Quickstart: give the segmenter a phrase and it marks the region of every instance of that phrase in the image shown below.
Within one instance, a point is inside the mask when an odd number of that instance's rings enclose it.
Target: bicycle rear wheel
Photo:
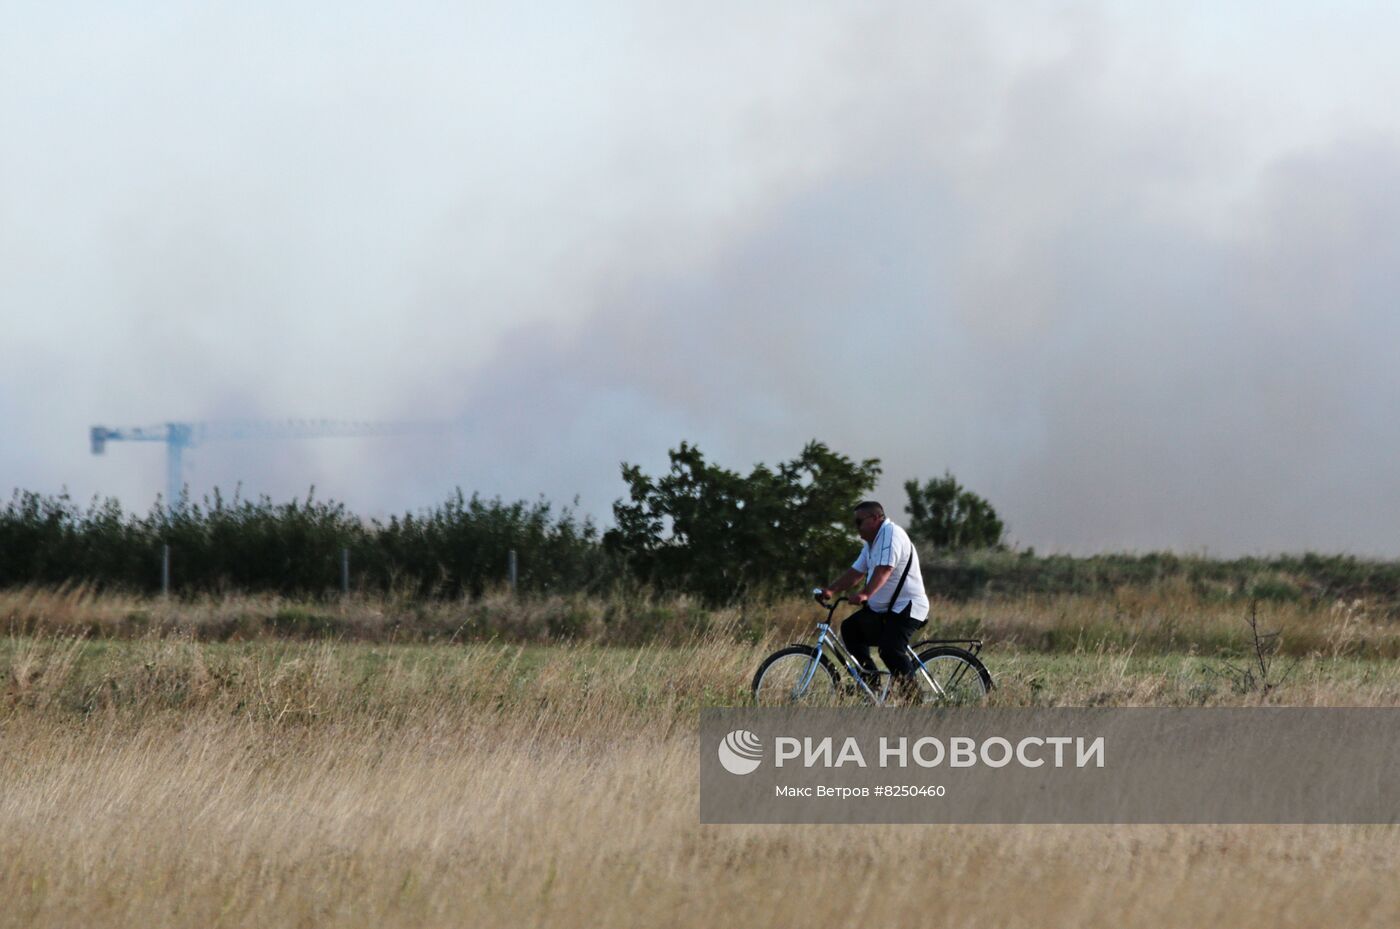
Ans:
[[[796,704],[829,705],[837,702],[840,697],[837,672],[823,655],[819,660],[815,647],[794,644],[769,656],[760,666],[753,679],[752,688],[755,704],[762,706],[791,705]]]
[[[979,704],[985,699],[992,686],[990,673],[978,658],[966,650],[952,646],[933,646],[918,653],[919,661],[923,663],[924,670],[914,667],[914,678],[920,691],[921,702],[925,704],[948,706]]]

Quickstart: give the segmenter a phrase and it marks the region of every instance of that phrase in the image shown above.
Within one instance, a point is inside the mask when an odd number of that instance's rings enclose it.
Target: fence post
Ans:
[[[513,596],[515,594],[518,580],[518,562],[516,550],[513,549],[508,551],[508,578],[510,591]]]
[[[162,552],[161,583],[162,597],[168,597],[170,592],[171,560],[171,549],[169,544],[164,544]]]
[[[340,554],[340,577],[341,591],[343,595],[348,595],[350,579],[349,570],[349,551],[348,547],[342,547]]]

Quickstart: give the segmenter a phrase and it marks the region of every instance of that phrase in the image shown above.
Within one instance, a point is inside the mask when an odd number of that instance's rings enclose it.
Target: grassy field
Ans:
[[[173,633],[210,641],[327,638],[366,642],[425,643],[491,641],[542,643],[566,641],[627,646],[646,644],[687,645],[701,638],[718,636],[746,642],[788,640],[807,636],[821,611],[805,598],[750,602],[714,609],[688,597],[653,597],[642,592],[601,598],[577,594],[516,599],[500,591],[476,599],[426,600],[405,596],[356,595],[316,600],[293,600],[271,595],[199,596],[167,599],[95,590],[84,584],[57,589],[34,587],[0,590],[0,633],[82,635],[95,638],[141,638],[156,633]],[[1100,594],[1032,594],[964,600],[934,599],[936,626],[945,635],[977,635],[1000,647],[1057,653],[1104,649],[1210,655],[1250,650],[1247,619],[1253,612],[1261,629],[1279,632],[1283,654],[1400,658],[1400,613],[1389,598],[1315,598],[1277,600],[1214,596],[1174,577],[1161,582],[1122,587]]]
[[[0,912],[0,925],[284,926],[608,925],[1231,926],[1394,925],[1400,918],[1400,833],[1389,827],[1279,827],[701,826],[697,821],[697,711],[741,701],[762,654],[812,617],[796,603],[758,632],[735,615],[711,617],[708,633],[632,646],[594,641],[391,642],[222,637],[121,628],[73,637],[53,628],[0,639]],[[991,631],[987,660],[999,684],[992,699],[1001,705],[1394,705],[1400,702],[1400,665],[1382,656],[1389,631],[1337,613],[1323,629],[1293,628],[1310,617],[1268,610],[1267,623],[1310,634],[1317,648],[1284,647],[1268,692],[1241,677],[1243,616],[1188,616],[1159,636],[1159,613],[1100,602],[1027,611],[1023,602],[952,617]],[[1223,635],[1217,647],[1190,639]]]

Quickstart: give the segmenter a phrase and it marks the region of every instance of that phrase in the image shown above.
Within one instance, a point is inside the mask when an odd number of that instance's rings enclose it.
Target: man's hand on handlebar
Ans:
[[[817,602],[824,606],[831,606],[830,600],[836,592],[830,588],[817,587],[811,590],[812,595]],[[870,600],[870,594],[866,592],[860,592],[843,598],[847,602],[859,606],[865,605]]]
[[[831,600],[837,591],[831,588],[813,588],[812,594],[816,601],[824,606],[831,606]],[[870,598],[870,593],[861,592],[841,598],[845,601],[858,606],[864,605]]]

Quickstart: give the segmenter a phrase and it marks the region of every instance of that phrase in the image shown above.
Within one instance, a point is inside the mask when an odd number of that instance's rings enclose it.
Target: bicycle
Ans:
[[[891,677],[888,671],[865,672],[831,629],[834,612],[847,598],[842,596],[827,604],[819,588],[812,591],[817,602],[828,609],[826,620],[817,622],[816,645],[792,644],[770,655],[760,665],[752,682],[752,692],[757,705],[836,704],[846,695],[859,695],[878,705],[885,705],[890,697]],[[947,706],[980,703],[993,687],[991,675],[978,657],[983,644],[980,639],[929,639],[907,645],[921,704]],[[839,673],[827,654],[837,655],[850,679],[845,689],[841,685]]]

